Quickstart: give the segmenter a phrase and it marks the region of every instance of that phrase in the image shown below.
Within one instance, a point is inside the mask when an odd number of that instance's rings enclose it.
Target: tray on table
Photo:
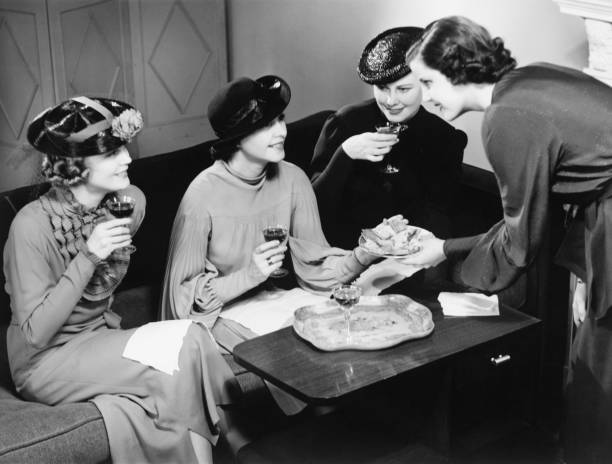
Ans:
[[[428,308],[404,295],[386,295],[382,296],[363,296],[351,311],[350,326],[350,340],[347,336],[347,324],[344,312],[334,300],[298,308],[295,312],[293,327],[296,333],[316,347],[325,351],[332,351],[348,349],[373,350],[387,348],[411,339],[426,337],[433,331],[434,325],[431,313]]]

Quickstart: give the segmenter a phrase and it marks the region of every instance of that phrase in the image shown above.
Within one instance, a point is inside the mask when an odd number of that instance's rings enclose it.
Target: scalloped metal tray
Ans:
[[[434,330],[434,324],[429,309],[404,295],[385,295],[383,296],[366,296],[361,298],[359,302],[351,311],[350,336],[349,340],[346,321],[344,313],[337,303],[332,300],[323,303],[301,307],[296,310],[293,326],[296,333],[319,349],[326,351],[333,351],[349,349],[366,350],[376,350],[390,347],[408,340],[426,337]]]

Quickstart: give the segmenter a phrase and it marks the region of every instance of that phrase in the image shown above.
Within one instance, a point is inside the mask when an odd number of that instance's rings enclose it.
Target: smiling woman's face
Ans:
[[[112,152],[106,154],[91,156],[84,158],[84,162],[85,166],[89,171],[86,182],[89,189],[94,189],[104,194],[126,188],[130,183],[127,171],[128,167],[132,160],[126,146],[122,146]]]
[[[388,121],[397,123],[401,123],[407,120],[417,112],[421,103],[421,87],[413,72],[396,81],[382,86],[373,85],[373,94],[378,106]]]
[[[252,162],[256,162],[260,164],[273,163],[278,163],[285,157],[284,144],[287,132],[283,114],[280,116],[271,121],[268,125],[260,129],[241,140],[240,144],[240,148],[245,157]]]
[[[455,119],[466,111],[464,85],[453,85],[448,78],[438,71],[429,67],[428,68],[418,56],[410,62],[410,68],[422,86],[423,102],[432,104],[439,112],[441,117],[449,121]]]

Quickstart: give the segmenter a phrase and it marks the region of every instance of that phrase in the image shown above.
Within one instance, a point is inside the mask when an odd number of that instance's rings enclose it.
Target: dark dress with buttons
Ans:
[[[470,286],[494,292],[506,287],[533,261],[546,232],[551,201],[555,196],[562,203],[577,205],[581,212],[568,230],[557,261],[586,281],[588,296],[586,321],[578,327],[572,348],[571,369],[567,391],[566,427],[564,443],[567,463],[595,463],[612,462],[612,317],[609,310],[612,305],[612,88],[579,71],[543,63],[519,68],[507,74],[495,85],[491,104],[484,114],[482,134],[486,153],[496,175],[502,196],[504,219],[484,234],[475,237],[446,240],[444,246],[447,257],[465,257],[461,274],[462,280]]]
[[[324,232],[331,245],[349,249],[356,245],[362,229],[374,227],[386,217],[401,214],[413,224],[430,230],[440,237],[448,237],[451,231],[448,216],[460,177],[464,150],[467,140],[466,135],[441,119],[422,108],[407,122],[408,128],[399,134],[399,141],[381,163],[352,159],[343,150],[341,144],[349,137],[366,132],[375,132],[375,125],[387,123],[374,99],[344,107],[327,119],[315,148],[310,174],[318,202]],[[384,174],[379,171],[388,162],[399,168],[399,172],[395,174]]]

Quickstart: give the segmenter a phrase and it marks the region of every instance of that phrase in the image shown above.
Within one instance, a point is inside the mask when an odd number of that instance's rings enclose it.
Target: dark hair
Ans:
[[[41,171],[45,179],[55,185],[60,185],[68,187],[79,185],[85,183],[89,172],[84,163],[84,158],[80,157],[66,157],[54,155],[43,154],[42,167]]]
[[[503,40],[498,37],[492,38],[488,30],[467,18],[459,16],[450,16],[438,20],[428,25],[420,41],[415,44],[407,53],[407,62],[418,56],[423,62],[427,66],[438,71],[448,78],[453,85],[471,83],[494,83],[499,81],[503,75],[516,67],[516,60],[511,56],[511,52],[505,48]]]
[[[209,150],[213,160],[219,160],[228,161],[231,156],[238,150],[238,143],[231,145],[225,145],[217,147],[211,146]]]

